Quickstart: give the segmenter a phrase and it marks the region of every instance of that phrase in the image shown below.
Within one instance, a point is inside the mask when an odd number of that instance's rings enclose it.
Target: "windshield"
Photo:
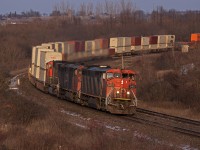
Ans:
[[[122,78],[129,78],[133,80],[135,79],[135,75],[134,74],[130,74],[124,73],[123,75],[122,73]]]
[[[127,74],[122,74],[122,78],[128,78],[130,76]]]
[[[113,73],[107,73],[107,79],[113,78]]]
[[[119,73],[114,73],[114,77],[116,78],[120,78],[121,76],[121,74]]]
[[[107,79],[114,78],[121,78],[121,74],[119,73],[107,73]]]

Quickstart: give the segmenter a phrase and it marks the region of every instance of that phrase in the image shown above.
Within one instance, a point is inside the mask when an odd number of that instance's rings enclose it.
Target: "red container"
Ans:
[[[99,39],[95,39],[95,45],[96,49],[107,49],[109,46],[109,40],[105,38],[101,38]]]
[[[108,55],[110,56],[114,56],[115,54],[115,49],[110,49],[112,48],[108,49]]]
[[[150,39],[149,44],[157,44],[158,42],[158,36],[150,36]]]
[[[75,50],[75,52],[81,52],[85,51],[85,41],[69,41],[66,43],[73,44],[74,44]]]
[[[109,43],[108,39],[102,39],[101,43],[102,49],[107,49],[109,44],[107,43]]]
[[[131,37],[131,45],[133,46],[137,46],[141,45],[141,37]]]

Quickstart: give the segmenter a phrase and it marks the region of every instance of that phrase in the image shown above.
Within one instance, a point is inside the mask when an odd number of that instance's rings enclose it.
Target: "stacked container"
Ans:
[[[192,34],[191,35],[191,42],[200,42],[200,33],[194,33]]]
[[[84,57],[91,57],[94,53],[95,55],[95,41],[93,40],[89,40],[91,41],[85,41],[85,50]]]
[[[149,41],[150,46],[149,47],[151,50],[158,49],[158,36],[150,36]]]
[[[41,53],[44,52],[54,52],[54,50],[50,49],[45,49],[39,48],[41,49],[37,49],[36,54],[36,64],[35,62],[36,66],[36,71],[34,76],[41,81],[44,81],[39,79],[41,79],[41,73],[43,73],[43,69],[41,69]]]
[[[69,41],[66,43],[74,45],[74,52],[81,52],[85,51],[85,41]]]
[[[141,44],[142,50],[149,50],[149,45],[150,37],[141,37]]]
[[[49,49],[55,49],[55,43],[44,43],[41,45]]]
[[[100,38],[101,39],[97,39],[93,40],[95,41],[95,54],[92,55],[98,56],[102,56],[104,52],[104,51],[108,50],[109,44],[109,43],[108,39]]]
[[[39,76],[39,72],[37,68],[38,68],[39,65],[38,65],[40,61],[38,63],[38,54],[42,49],[47,50],[47,46],[43,46],[45,45],[41,46],[38,46],[32,47],[32,60],[31,69],[31,73],[34,77]],[[52,49],[51,51],[53,51]]]
[[[163,49],[167,48],[167,39],[168,35],[158,35],[158,47],[159,49]]]
[[[167,39],[166,44],[167,42],[167,47],[170,48],[174,47],[175,43],[175,35],[167,35]]]
[[[141,49],[141,37],[131,37],[131,49],[133,52],[136,51],[140,51]]]
[[[116,53],[130,52],[131,50],[131,37],[118,37],[114,38],[110,38],[110,48],[114,48]]]

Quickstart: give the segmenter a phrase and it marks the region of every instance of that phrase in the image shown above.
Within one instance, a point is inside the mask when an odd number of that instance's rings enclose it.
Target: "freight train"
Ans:
[[[85,41],[73,41],[57,42],[43,43],[42,45],[34,47],[34,49],[38,49],[42,48],[53,49],[57,52],[62,53],[63,60],[68,61],[73,61],[77,59],[87,59],[91,57],[102,57],[114,55],[122,55],[142,53],[155,52],[165,51],[173,49],[175,45],[175,35],[154,35],[152,36],[148,36],[142,37],[144,36],[123,37],[103,38]]]
[[[43,91],[57,96],[57,97],[69,100],[79,104],[95,108],[101,110],[107,111],[114,114],[134,114],[135,110],[137,106],[135,73],[133,70],[119,69],[115,69],[108,66],[87,66],[80,64],[74,62],[78,62],[92,58],[93,59],[112,56],[116,54],[132,53],[140,51],[147,51],[173,48],[175,40],[175,35],[155,35],[157,36],[141,37],[119,37],[107,39],[105,38],[86,41],[76,41],[58,42],[44,43],[38,46],[32,47],[32,63],[29,72],[29,80],[35,87]]]
[[[75,63],[63,61],[53,61],[46,62],[46,69],[43,69],[43,71],[40,71],[42,75],[45,80],[43,81],[37,78],[31,74],[31,67],[29,73],[29,79],[32,84],[37,88],[47,93],[49,93],[58,97],[64,99],[86,106],[94,108],[100,110],[109,112],[113,114],[134,114],[137,106],[136,89],[136,83],[135,78],[136,74],[133,70],[119,69],[114,69],[108,66],[101,66],[97,65],[93,66],[85,66],[82,64]]]

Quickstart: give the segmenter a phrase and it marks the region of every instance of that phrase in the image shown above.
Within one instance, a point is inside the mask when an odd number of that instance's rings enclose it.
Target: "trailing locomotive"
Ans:
[[[31,83],[41,90],[51,94],[55,95],[60,98],[68,100],[82,105],[109,112],[115,114],[134,114],[137,105],[136,90],[135,72],[131,70],[115,69],[108,66],[85,66],[82,64],[78,64],[70,62],[60,61],[51,61],[46,63],[46,74],[45,81],[41,81],[37,79],[29,71],[29,79]]]

